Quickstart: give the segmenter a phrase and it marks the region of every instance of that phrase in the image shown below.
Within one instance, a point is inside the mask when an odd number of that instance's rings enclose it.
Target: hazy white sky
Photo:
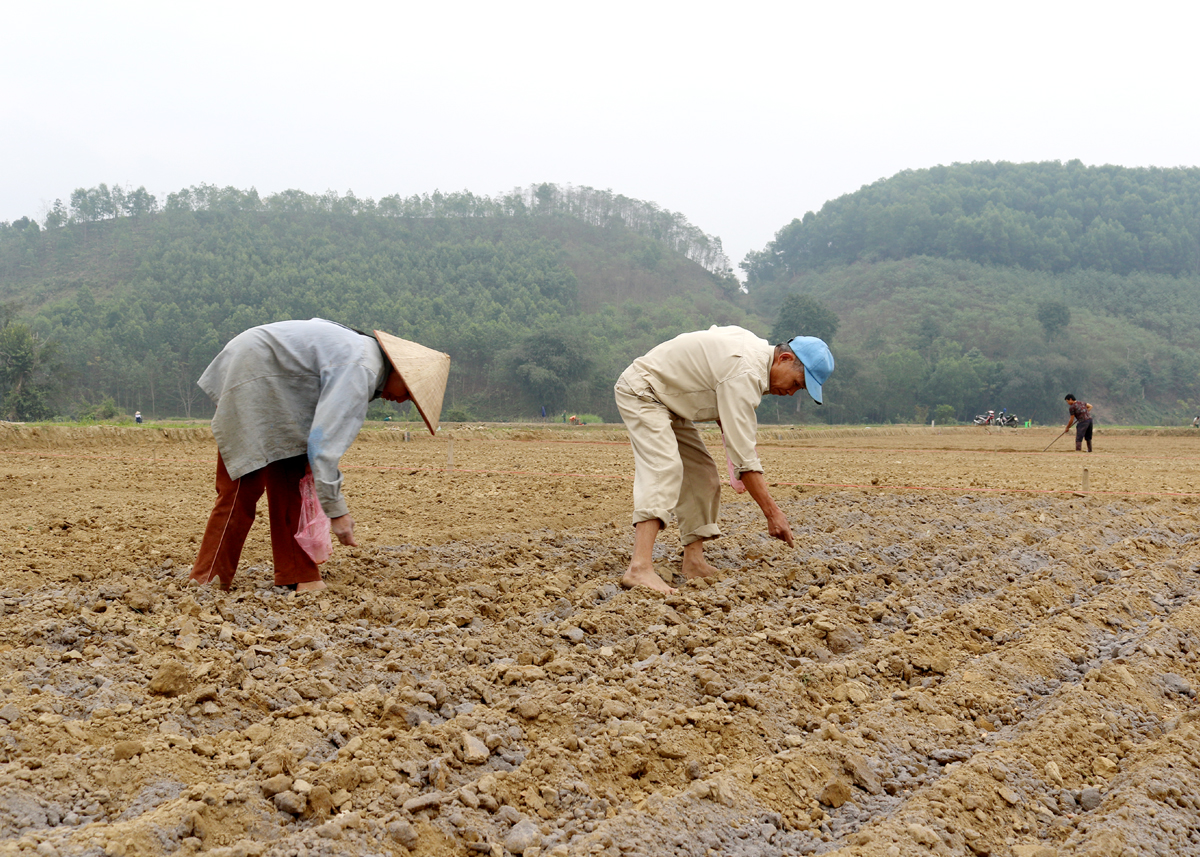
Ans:
[[[496,2],[102,2],[85,2],[5,2],[0,25],[0,220],[42,216],[54,199],[100,183],[145,187],[163,202],[167,193],[202,182],[270,193],[290,188],[372,196],[465,190],[492,196],[536,182],[586,185],[657,203],[721,239],[734,264],[765,245],[784,224],[827,201],[902,170],[975,160],[1069,160],[1130,166],[1200,165],[1200,116],[1195,38],[1200,9],[1196,2],[806,2],[610,0],[604,3]]]

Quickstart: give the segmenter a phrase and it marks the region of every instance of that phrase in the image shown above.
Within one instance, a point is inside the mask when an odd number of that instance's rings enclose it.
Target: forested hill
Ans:
[[[809,301],[838,317],[837,371],[830,393],[832,419],[965,419],[988,408],[1005,408],[1042,422],[1065,421],[1062,398],[1069,391],[1096,404],[1100,423],[1186,423],[1200,410],[1200,169],[1141,169],[1071,163],[971,163],[902,172],[834,200],[783,227],[761,252],[749,254],[743,264],[754,309],[769,318]]]
[[[1185,275],[1200,275],[1200,168],[1129,168],[1113,166],[1088,167],[1073,161],[1033,163],[980,162],[905,171],[828,202],[817,213],[809,212],[781,229],[764,251],[750,254],[744,263],[750,286],[832,265],[931,256],[1052,272],[1089,269],[1125,274],[1140,272]]]
[[[832,202],[783,227],[762,252],[748,255],[746,291],[733,279],[720,243],[679,215],[608,191],[540,184],[495,199],[461,193],[370,199],[293,191],[260,198],[254,191],[201,186],[171,194],[162,204],[143,189],[80,188],[39,223],[26,218],[0,225],[0,419],[76,416],[102,409],[204,418],[213,409],[194,381],[224,343],[249,326],[286,318],[325,317],[363,329],[380,328],[448,352],[453,360],[446,404],[448,419],[522,419],[571,411],[616,419],[612,383],[630,359],[680,332],[716,324],[740,324],[775,342],[799,332],[826,336],[838,361],[822,406],[768,396],[758,411],[762,422],[951,422],[994,407],[1048,424],[1066,420],[1062,396],[1071,391],[1095,405],[1099,423],[1188,423],[1200,408],[1200,171],[1088,168],[1072,164],[971,164],[905,172]]]
[[[380,328],[448,352],[453,358],[447,409],[477,417],[522,417],[565,409],[589,412],[611,401],[611,379],[638,353],[684,330],[713,323],[762,324],[749,317],[719,242],[670,211],[606,191],[542,184],[495,199],[462,193],[373,200],[290,191],[261,199],[254,191],[202,186],[171,194],[162,206],[143,189],[97,188],[76,190],[68,206],[57,202],[43,226],[24,218],[0,228],[0,299],[8,324],[0,353],[33,352],[30,366],[9,359],[0,386],[8,415],[27,417],[79,413],[108,397],[127,412],[205,416],[212,407],[194,381],[224,343],[249,326],[287,318],[325,317],[364,329]]]

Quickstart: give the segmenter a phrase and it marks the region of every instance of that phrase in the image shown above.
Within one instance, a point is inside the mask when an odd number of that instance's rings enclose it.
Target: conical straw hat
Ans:
[[[439,423],[450,363],[449,355],[375,329],[374,334],[382,349],[408,389],[410,397],[431,433],[435,435]]]

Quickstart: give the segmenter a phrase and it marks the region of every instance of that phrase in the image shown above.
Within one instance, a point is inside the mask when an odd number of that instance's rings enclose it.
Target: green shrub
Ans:
[[[86,406],[80,414],[80,421],[111,421],[122,413],[117,406],[112,397],[106,397],[103,401],[98,404],[90,406]]]

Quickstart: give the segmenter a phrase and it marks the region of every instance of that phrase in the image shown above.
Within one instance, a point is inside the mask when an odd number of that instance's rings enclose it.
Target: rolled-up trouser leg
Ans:
[[[693,424],[677,418],[662,404],[638,395],[619,383],[615,389],[616,402],[629,434],[635,462],[633,524],[656,518],[666,527],[673,511],[680,516],[681,534],[685,544],[700,538],[712,538],[720,535],[716,520],[719,503],[719,478],[714,464]]]
[[[298,530],[302,503],[299,485],[307,470],[308,460],[306,454],[270,463],[265,469],[275,585],[280,586],[322,580],[319,567],[296,541],[295,534]]]
[[[217,500],[211,513],[190,578],[200,583],[208,583],[218,577],[222,589],[229,589],[232,584],[245,540],[254,521],[256,505],[264,490],[264,469],[253,471],[236,480],[231,479],[221,457],[218,452],[216,482]]]

